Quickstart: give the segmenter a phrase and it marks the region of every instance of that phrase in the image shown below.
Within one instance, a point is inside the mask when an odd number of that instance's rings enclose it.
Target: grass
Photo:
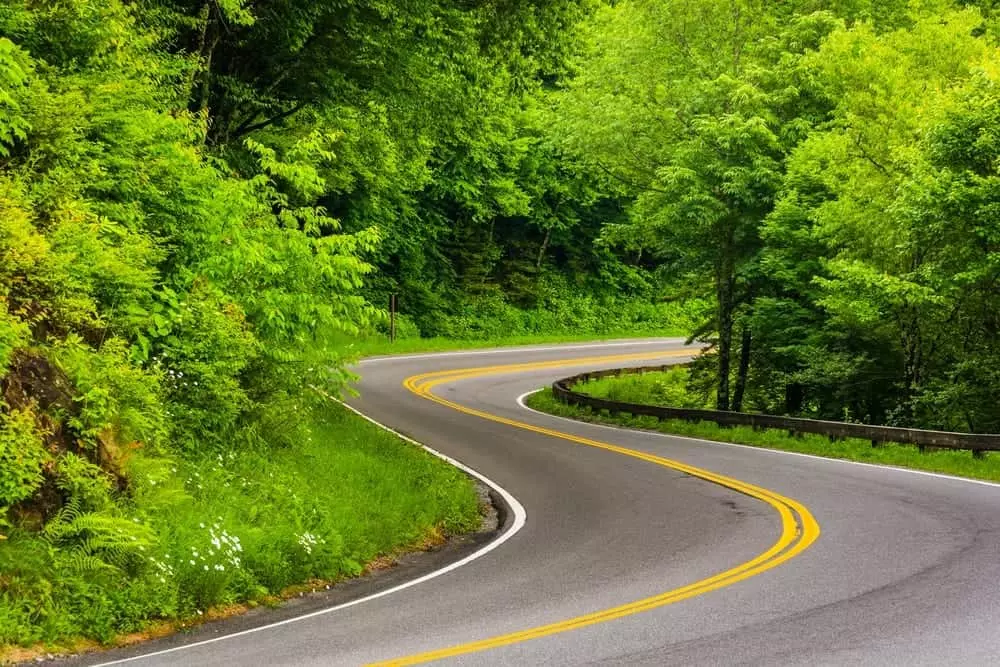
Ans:
[[[375,334],[367,337],[336,341],[347,354],[354,354],[360,357],[461,350],[468,350],[514,346],[571,343],[663,337],[682,337],[688,334],[680,330],[661,330],[639,331],[632,330],[608,334],[573,334],[569,333],[518,335],[500,338],[482,339],[420,338],[405,338],[391,342],[386,336]]]
[[[669,406],[685,408],[713,408],[715,401],[714,395],[700,396],[686,389],[690,373],[686,366],[679,365],[668,370],[595,379],[577,386],[577,390],[592,396],[615,401]]]
[[[152,530],[152,537],[138,530],[113,554],[116,567],[102,566],[87,558],[86,548],[58,548],[37,533],[13,531],[0,545],[0,662],[4,646],[43,644],[47,648],[75,645],[81,637],[112,644],[125,633],[144,631],[157,621],[201,619],[212,608],[273,600],[288,586],[313,581],[329,582],[361,574],[368,565],[406,548],[479,527],[479,500],[473,482],[455,468],[334,404],[315,410],[299,437],[290,447],[249,449],[137,467],[129,516],[119,516],[116,531],[127,532],[132,519]]]
[[[358,574],[366,563],[403,545],[417,542],[438,528],[449,534],[475,529],[479,519],[474,484],[459,470],[337,406],[332,406],[313,421],[307,439],[283,451],[234,454],[193,465],[186,483],[195,487],[195,502],[188,505],[184,527],[191,530],[205,522],[197,517],[214,517],[231,531],[242,535],[249,569],[257,583],[272,591],[315,577],[326,579]],[[308,533],[317,542],[309,545]],[[177,540],[184,543],[192,540],[188,537]],[[170,524],[177,524],[175,512]]]
[[[831,442],[827,437],[806,434],[800,437],[790,436],[786,431],[770,430],[755,431],[750,427],[723,428],[711,422],[689,422],[681,420],[660,421],[653,417],[613,416],[603,412],[595,413],[589,409],[566,405],[555,398],[550,389],[545,389],[528,397],[527,405],[542,412],[589,422],[658,432],[707,440],[739,444],[784,451],[797,452],[838,459],[902,467],[991,481],[1000,481],[1000,456],[988,456],[984,459],[974,459],[970,452],[940,450],[921,453],[916,447],[889,443],[874,448],[869,441],[853,439]],[[615,384],[618,379],[607,378],[578,386],[578,390],[589,394],[594,387],[606,397],[613,392],[608,385]],[[623,394],[630,397],[611,399],[646,403],[632,392],[647,380],[642,380],[622,389]],[[622,380],[632,380],[640,376],[624,376]]]

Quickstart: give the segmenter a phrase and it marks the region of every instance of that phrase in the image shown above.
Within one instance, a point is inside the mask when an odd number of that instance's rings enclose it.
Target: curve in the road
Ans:
[[[620,665],[707,664],[730,665],[983,665],[1000,664],[1000,594],[1000,487],[917,472],[583,423],[524,410],[516,397],[565,375],[568,365],[590,370],[611,366],[599,354],[629,356],[638,364],[655,357],[698,353],[681,340],[409,356],[363,361],[360,396],[348,400],[358,410],[488,476],[521,502],[529,518],[501,547],[423,584],[403,588],[340,612],[301,617],[240,635],[233,634],[274,615],[207,625],[189,635],[69,661],[73,666],[144,654],[142,667],[183,665],[329,667],[444,656],[448,665]],[[792,515],[800,533],[773,558],[761,559],[786,533],[772,503],[688,474],[688,467],[770,491],[766,495]],[[693,595],[674,605],[663,591],[681,592],[752,562],[772,567],[711,593]],[[380,580],[345,585],[333,600],[344,603],[428,572],[404,566]],[[803,517],[776,496],[801,501],[823,526],[823,538],[779,567],[772,565],[804,541]],[[643,601],[665,603],[601,623],[614,610],[639,611]],[[423,561],[435,569],[448,564],[448,553]],[[294,607],[275,612],[281,619],[297,613]],[[186,642],[182,653],[159,652]],[[481,374],[488,358],[497,374]],[[400,385],[413,376],[412,387],[432,400]],[[660,459],[682,466],[663,467]]]
[[[426,373],[407,378],[402,384],[412,393],[460,412],[513,427],[628,456],[678,471],[738,492],[766,503],[776,510],[781,520],[782,529],[778,540],[765,551],[753,558],[730,569],[681,587],[625,604],[561,621],[464,644],[376,663],[380,667],[414,665],[531,640],[613,620],[657,608],[725,587],[776,567],[804,551],[819,537],[820,529],[814,517],[801,503],[761,487],[655,455],[503,417],[467,407],[434,394],[433,389],[439,385],[461,379],[471,379],[512,372],[555,368],[589,363],[602,364],[668,357],[691,357],[690,351],[683,350],[676,353],[651,355],[647,353],[578,359],[568,363],[563,361],[505,365]]]

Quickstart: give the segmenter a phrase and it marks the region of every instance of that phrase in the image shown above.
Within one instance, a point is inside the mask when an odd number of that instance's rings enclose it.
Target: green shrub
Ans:
[[[240,308],[206,285],[197,282],[185,295],[164,288],[153,308],[152,323],[146,332],[153,367],[162,373],[164,393],[172,426],[175,450],[186,451],[221,446],[253,404],[246,387],[241,383],[241,374],[259,357],[260,343],[253,335]]]
[[[17,348],[25,346],[28,336],[28,327],[22,322],[8,313],[6,299],[0,293],[0,377],[4,374],[13,357],[14,352]]]
[[[70,568],[84,572],[99,572],[111,570],[132,575],[143,568],[146,556],[151,550],[155,541],[155,533],[145,523],[124,517],[114,508],[98,511],[88,510],[79,498],[70,499],[46,525],[42,534],[58,550],[59,558]]]
[[[570,293],[555,293],[548,295],[541,305],[532,309],[518,309],[497,292],[489,292],[461,304],[455,313],[442,315],[431,331],[423,331],[424,335],[439,336],[463,340],[500,340],[516,336],[556,334],[631,335],[655,335],[685,333],[694,330],[705,306],[700,300],[685,303],[665,302],[656,303],[644,298],[596,297],[590,294]]]
[[[576,390],[603,399],[632,403],[657,405],[682,408],[714,408],[714,396],[697,391],[692,385],[690,369],[686,366],[678,366],[662,372],[652,372],[640,374],[626,374],[593,380],[577,385]]]
[[[130,443],[141,442],[155,447],[164,444],[169,430],[166,411],[162,401],[159,375],[155,372],[142,369],[134,365],[129,358],[127,342],[118,338],[109,338],[98,350],[94,350],[78,336],[72,334],[53,348],[53,356],[72,381],[77,391],[74,401],[79,405],[79,413],[69,418],[69,424],[94,448],[100,443],[113,448]]]
[[[9,507],[32,496],[44,480],[43,467],[50,459],[49,453],[45,450],[41,435],[36,428],[34,415],[26,410],[0,411],[0,528],[7,524],[3,515]],[[0,410],[5,407],[0,402]]]
[[[79,503],[87,511],[101,511],[109,509],[113,504],[113,480],[109,474],[100,467],[71,452],[66,452],[58,458],[56,469],[56,484],[65,495]]]

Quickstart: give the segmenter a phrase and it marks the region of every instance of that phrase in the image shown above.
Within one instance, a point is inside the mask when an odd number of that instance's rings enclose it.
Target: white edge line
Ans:
[[[1000,488],[1000,483],[914,469],[888,465],[868,463],[764,447],[725,442],[687,436],[595,423],[551,414],[529,407],[525,402],[527,397],[545,390],[541,388],[526,392],[515,399],[518,405],[524,410],[553,419],[570,422],[581,425],[666,438],[674,438],[712,445],[719,445],[768,453],[806,458],[830,463],[850,465],[893,471],[968,483],[996,488]]]
[[[613,342],[600,342],[584,344],[570,345],[531,346],[533,347],[516,346],[479,350],[428,353],[380,356],[360,359],[357,364],[367,364],[381,362],[443,357],[469,356],[524,352],[539,352],[561,350],[569,350],[646,345],[661,345],[665,343],[679,343],[683,345],[687,340],[684,338],[663,338],[654,340],[646,339],[640,339],[632,341],[624,340]],[[698,349],[693,345],[691,349]]]
[[[418,442],[371,418],[352,406],[332,397],[330,398],[367,421],[411,444],[419,447],[481,481],[499,494],[513,512],[513,521],[509,528],[498,537],[470,555],[439,569],[407,582],[371,595],[334,606],[269,624],[205,640],[99,664],[94,667],[119,664],[164,655],[231,639],[309,619],[324,615],[390,595],[446,574],[482,557],[501,546],[524,527],[527,517],[525,509],[515,497],[502,487],[477,471],[446,455]]]

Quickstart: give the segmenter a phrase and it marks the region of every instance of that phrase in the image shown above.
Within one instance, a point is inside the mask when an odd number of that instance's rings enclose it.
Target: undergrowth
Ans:
[[[436,329],[426,336],[409,315],[397,315],[395,341],[389,339],[387,321],[354,336],[334,332],[326,343],[349,354],[364,356],[554,343],[565,343],[614,339],[687,336],[699,322],[706,304],[699,300],[654,303],[643,299],[620,299],[608,301],[577,295],[571,295],[547,308],[522,309],[498,299],[484,299],[461,306],[458,314],[441,313]]]
[[[440,531],[447,534],[473,530],[478,524],[478,501],[472,482],[456,469],[335,405],[308,417],[298,440],[282,448],[242,449],[172,460],[134,458],[130,472],[134,494],[106,503],[109,479],[80,458],[72,475],[81,488],[42,532],[14,529],[0,545],[0,644],[56,643],[82,636],[107,643],[118,634],[139,630],[151,620],[196,617],[211,606],[266,598],[290,585],[314,579],[333,580],[359,574],[368,562]]]
[[[689,388],[690,373],[688,367],[680,365],[661,372],[652,372],[637,374],[627,374],[616,377],[599,378],[576,386],[576,390],[600,398],[616,401],[697,409],[714,407],[714,395],[704,395]]]

